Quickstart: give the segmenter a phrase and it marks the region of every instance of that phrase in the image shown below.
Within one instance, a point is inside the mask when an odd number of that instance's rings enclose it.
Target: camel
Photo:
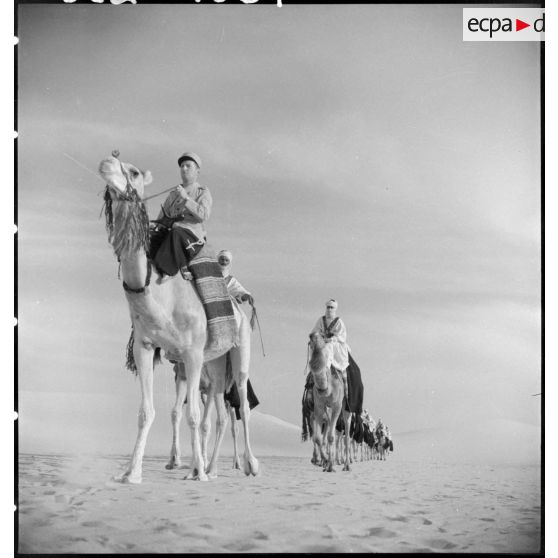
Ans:
[[[389,446],[389,443],[386,436],[386,429],[384,425],[379,421],[376,428],[375,434],[377,455],[377,459],[382,460],[386,460],[387,451],[386,451]]]
[[[325,472],[333,472],[333,446],[335,438],[335,428],[339,416],[342,411],[345,424],[345,460],[343,470],[350,470],[349,461],[349,428],[350,412],[343,409],[344,393],[344,387],[341,374],[329,366],[325,354],[325,340],[319,332],[310,333],[310,346],[311,354],[309,362],[309,367],[314,380],[313,393],[314,404],[313,423],[313,440],[319,451]],[[322,436],[322,422],[326,422],[326,429]],[[324,442],[327,452],[323,449]]]
[[[153,401],[153,369],[155,349],[163,349],[167,359],[179,363],[176,385],[176,400],[171,414],[173,437],[169,464],[171,468],[179,465],[180,459],[178,430],[184,399],[188,398],[187,419],[191,431],[192,463],[188,478],[203,481],[209,480],[201,450],[199,390],[202,365],[206,362],[210,378],[218,384],[225,375],[225,352],[231,351],[232,367],[241,402],[241,416],[244,428],[244,471],[246,475],[258,475],[259,463],[251,451],[249,439],[249,408],[246,389],[250,356],[250,326],[243,312],[236,316],[239,327],[239,341],[237,346],[222,348],[217,352],[205,351],[207,336],[207,318],[199,297],[191,281],[185,280],[181,274],[170,277],[151,279],[151,264],[146,256],[149,250],[149,218],[143,201],[144,187],[152,181],[152,175],[111,155],[99,163],[99,172],[107,184],[105,195],[106,226],[110,242],[121,266],[123,284],[133,326],[133,355],[141,385],[141,400],[138,422],[138,432],[133,452],[125,473],[118,480],[128,483],[141,483],[143,458],[148,435],[155,416]]]
[[[206,363],[202,369],[202,373],[200,385],[200,393],[204,407],[203,417],[201,423],[201,446],[203,459],[207,467],[207,472],[210,477],[217,477],[217,460],[228,420],[230,417],[234,451],[233,460],[233,469],[241,469],[237,440],[238,436],[237,411],[240,412],[240,402],[232,404],[230,397],[222,396],[235,387],[232,377],[227,372],[224,385],[222,375],[211,376]],[[211,460],[208,460],[208,445],[211,429],[211,415],[214,405],[217,409],[216,430],[214,448]],[[248,394],[252,390],[249,379],[247,381]],[[172,468],[169,463],[166,468]],[[249,399],[249,407],[251,403]]]

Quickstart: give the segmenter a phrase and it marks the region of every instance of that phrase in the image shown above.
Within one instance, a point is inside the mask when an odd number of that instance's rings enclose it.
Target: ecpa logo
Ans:
[[[463,8],[463,41],[544,41],[545,12],[543,8]]]

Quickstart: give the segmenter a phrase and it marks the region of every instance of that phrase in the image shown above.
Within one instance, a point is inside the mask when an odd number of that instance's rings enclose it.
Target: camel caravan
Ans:
[[[357,460],[360,449],[360,461],[372,459],[385,460],[389,452],[393,450],[393,442],[388,428],[380,419],[376,422],[363,407],[364,390],[360,370],[352,356],[346,341],[346,329],[344,323],[336,314],[338,303],[333,298],[326,302],[326,312],[318,321],[310,334],[309,347],[308,373],[302,399],[302,441],[306,441],[310,437],[313,443],[312,464],[323,467],[323,471],[332,472],[334,464],[343,465],[343,471],[350,471],[350,463]]]
[[[259,475],[259,463],[252,451],[250,441],[250,410],[259,403],[249,380],[251,332],[257,319],[253,296],[229,273],[233,254],[226,250],[217,253],[208,245],[205,224],[211,212],[212,198],[208,189],[197,182],[202,162],[196,153],[186,152],[178,158],[181,180],[180,185],[145,198],[144,188],[152,182],[151,173],[121,160],[116,150],[99,164],[99,173],[105,182],[104,209],[108,238],[118,262],[123,291],[129,307],[132,329],[126,352],[126,366],[140,378],[141,398],[136,441],[126,471],[116,479],[125,483],[141,483],[143,459],[148,435],[155,417],[153,394],[154,365],[163,357],[173,364],[176,398],[171,412],[172,440],[167,470],[182,467],[179,430],[184,408],[191,435],[191,460],[187,479],[206,481],[217,476],[217,464],[227,424],[231,419],[234,447],[233,468],[243,468],[245,475]],[[337,302],[330,300],[325,315],[318,321],[310,336],[309,374],[303,399],[304,439],[309,431],[314,445],[313,462],[332,472],[334,462],[344,465],[345,471],[356,458],[360,447],[360,460],[376,457],[385,460],[386,450],[393,447],[387,430],[379,420],[377,426],[362,408],[363,388],[358,367],[348,352],[344,324],[331,313]],[[157,219],[149,220],[145,200],[168,192]],[[217,413],[215,438],[211,456],[208,449],[213,407]],[[244,438],[244,451],[241,465],[237,444],[237,422],[241,422]],[[253,311],[250,320],[240,307],[246,301]]]

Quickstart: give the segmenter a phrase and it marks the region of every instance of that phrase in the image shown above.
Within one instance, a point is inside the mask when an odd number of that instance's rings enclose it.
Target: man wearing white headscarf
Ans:
[[[254,299],[249,291],[245,289],[239,281],[235,277],[231,275],[232,253],[228,250],[221,250],[218,255],[218,260],[229,294],[235,298],[240,303],[247,301],[252,305],[254,304]]]
[[[327,366],[332,366],[341,372],[344,385],[345,396],[348,396],[347,368],[349,365],[349,353],[350,349],[346,341],[347,337],[347,331],[344,323],[336,314],[338,304],[335,299],[329,299],[326,303],[326,309],[325,314],[318,319],[309,335],[319,331],[326,340],[325,351]]]
[[[350,349],[347,343],[347,331],[344,323],[336,314],[338,304],[336,300],[331,299],[326,302],[326,309],[325,314],[318,319],[311,333],[320,332],[325,339],[326,343],[326,357],[328,360],[328,365],[332,365],[339,370],[344,372],[349,364],[349,359],[348,354]]]

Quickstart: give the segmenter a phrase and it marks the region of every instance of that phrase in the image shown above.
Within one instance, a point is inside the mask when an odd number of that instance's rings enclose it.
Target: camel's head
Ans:
[[[104,207],[106,222],[106,227],[109,239],[119,260],[123,257],[128,257],[142,250],[145,252],[149,252],[150,237],[149,218],[144,202],[142,201],[145,185],[150,183],[152,179],[150,172],[143,172],[131,164],[123,163],[114,156],[104,159],[99,165],[99,173],[107,183],[104,199]]]
[[[118,196],[127,197],[129,188],[135,190],[141,199],[144,194],[144,187],[152,182],[152,176],[150,171],[142,171],[131,164],[122,162],[114,156],[110,156],[103,160],[99,165],[99,172],[102,178],[106,181],[107,185],[112,193]]]
[[[323,335],[318,331],[309,334],[310,344],[312,350],[316,349],[320,350],[324,348],[325,344],[325,341]]]

